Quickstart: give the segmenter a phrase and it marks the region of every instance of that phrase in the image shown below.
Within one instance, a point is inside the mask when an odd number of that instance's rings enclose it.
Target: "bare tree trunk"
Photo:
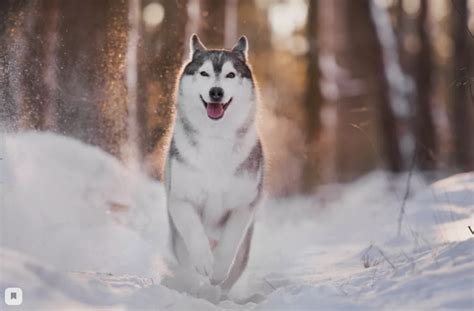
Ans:
[[[381,48],[370,12],[369,0],[351,1],[338,1],[334,2],[341,14],[340,22],[344,25],[340,46],[340,51],[336,51],[341,66],[350,73],[350,80],[341,82],[340,92],[349,94],[340,96],[337,103],[338,109],[336,159],[336,164],[340,181],[346,181],[376,168],[377,162],[386,162],[389,169],[396,171],[400,169],[401,162],[395,120],[388,96],[387,80],[384,74],[384,67]]]
[[[265,11],[259,8],[256,4],[254,0],[238,0],[238,4],[237,7],[238,11],[236,15],[237,17],[237,38],[241,35],[246,35],[249,41],[251,60],[260,57],[267,59],[268,55],[268,51],[271,47],[270,36],[270,30],[268,20],[267,22]],[[271,64],[261,64],[261,66],[256,66],[253,70],[263,70],[260,68],[271,67]],[[231,48],[235,41],[226,47]],[[263,83],[266,81],[260,81]],[[236,0],[229,0],[234,1]]]
[[[161,86],[161,93],[158,99],[158,105],[163,121],[161,125],[160,136],[154,136],[149,140],[148,151],[151,151],[169,126],[174,105],[174,100],[175,78],[181,65],[185,42],[185,37],[187,14],[186,10],[187,0],[178,0],[176,1],[167,1],[164,3],[166,15],[162,25],[162,31],[160,31],[159,38],[160,45],[158,55],[153,59],[151,76],[152,80],[159,82]]]
[[[98,70],[103,68],[100,64],[100,51],[105,48],[106,35],[104,31],[106,22],[105,18],[107,7],[106,1],[97,2],[89,0],[79,2],[75,1],[61,2],[61,13],[59,29],[59,36],[60,46],[58,50],[58,95],[57,110],[59,116],[57,126],[60,133],[80,139],[85,142],[99,145],[98,136],[98,108],[95,102],[102,96],[99,92],[104,83],[103,71]]]
[[[194,33],[198,33],[199,26],[200,22],[200,0],[188,0],[186,9],[187,13],[186,29],[185,34],[185,40],[189,40]],[[189,44],[185,44],[184,48],[183,61],[186,61],[188,58],[190,53]]]
[[[432,104],[431,100],[432,80],[432,57],[430,40],[428,30],[428,0],[421,0],[419,14],[417,22],[417,27],[420,43],[420,49],[417,56],[415,71],[415,78],[417,89],[417,93],[414,130],[415,134],[416,154],[417,166],[423,170],[433,170],[436,166],[436,154],[437,150],[435,134],[435,128],[432,115]]]
[[[123,153],[129,168],[133,170],[139,170],[141,166],[141,153],[139,149],[139,128],[137,123],[138,109],[138,47],[141,30],[141,0],[128,0],[128,37],[126,51],[126,60],[125,65],[127,93],[127,120],[126,124],[127,128],[126,147]]]
[[[225,9],[226,1],[222,0],[201,0],[201,20],[199,32],[200,37],[203,42],[207,47],[214,48],[222,48],[224,44],[225,36]]]
[[[405,66],[405,51],[404,47],[405,31],[405,23],[406,17],[403,6],[404,4],[404,0],[397,0],[396,5],[396,14],[395,12],[396,20],[396,26],[395,30],[397,43],[398,53],[400,56],[400,62],[403,69]]]
[[[319,28],[318,16],[319,12],[318,7],[319,1],[310,1],[308,8],[307,34],[309,45],[309,50],[307,54],[307,77],[305,102],[304,104],[307,115],[306,129],[308,142],[311,142],[319,133],[321,127],[320,114],[321,106],[323,101],[320,86],[319,52],[318,34]]]
[[[474,170],[474,103],[470,101],[470,75],[470,56],[471,58],[467,29],[468,15],[467,0],[453,0],[452,5],[452,16],[453,26],[452,33],[454,41],[453,71],[454,79],[454,84],[452,88],[452,102],[450,107],[451,117],[451,123],[454,152],[454,162],[457,168],[462,171],[469,171]]]
[[[397,134],[398,124],[395,115],[395,111],[398,112],[397,116],[404,117],[408,116],[409,107],[407,91],[411,85],[405,81],[409,80],[402,70],[399,58],[397,42],[390,20],[388,12],[376,4],[373,0],[369,0],[370,14],[371,22],[374,34],[373,44],[374,48],[374,64],[377,73],[382,72],[384,78],[379,80],[376,94],[378,121],[381,132],[379,136],[382,147],[382,157],[387,169],[393,172],[400,172],[403,166],[401,153],[399,145],[399,139]]]
[[[350,74],[349,78],[354,86],[354,92],[345,96],[340,95],[337,102],[336,157],[337,178],[341,181],[348,181],[375,168],[377,155],[376,151],[375,138],[376,129],[375,124],[375,113],[373,103],[370,99],[370,86],[367,82],[367,73],[371,71],[368,66],[373,62],[366,62],[369,58],[367,49],[370,42],[367,36],[368,30],[367,22],[363,22],[364,4],[366,8],[366,20],[368,20],[368,5],[362,1],[340,1],[334,2],[341,17],[339,22],[343,24],[343,29],[340,39],[340,50],[335,52],[340,65]]]
[[[127,39],[127,3],[123,1],[103,1],[85,0],[60,2],[58,65],[58,93],[57,112],[60,117],[57,121],[58,131],[63,134],[75,137],[89,143],[97,145],[117,157],[121,157],[121,148],[126,139],[126,118],[127,114],[126,99],[126,89],[124,76],[125,54]]]
[[[323,102],[320,85],[319,50],[319,17],[319,1],[309,1],[308,8],[308,16],[306,29],[309,45],[309,49],[306,57],[307,61],[306,80],[306,93],[304,103],[304,107],[306,119],[306,147],[309,152],[304,165],[303,176],[303,191],[310,192],[314,187],[318,179],[318,168],[317,157],[311,151],[315,149],[311,147],[317,143],[321,129],[320,113]]]
[[[100,69],[96,74],[101,75],[102,88],[94,91],[98,91],[97,105],[98,109],[97,120],[98,124],[97,143],[105,150],[120,159],[125,160],[124,147],[128,143],[127,138],[130,132],[128,120],[129,111],[127,102],[128,94],[127,79],[126,75],[128,63],[127,62],[127,44],[129,39],[128,2],[133,0],[105,0],[104,16],[98,18],[105,18],[105,23],[104,28],[95,30],[101,32],[104,37],[104,48],[99,53],[97,61]]]
[[[19,83],[22,90],[19,94],[20,116],[21,114],[20,126],[25,129],[44,130],[47,126],[48,116],[54,103],[54,85],[50,82],[55,78],[50,74],[54,69],[54,65],[51,61],[50,53],[52,50],[50,47],[55,45],[55,34],[58,15],[57,1],[34,1],[29,4],[25,14],[25,24],[23,28],[24,42],[24,53],[21,53],[22,59],[20,59],[20,76]]]
[[[150,151],[152,149],[149,141],[151,135],[150,124],[154,124],[150,120],[156,113],[157,106],[151,107],[151,99],[158,96],[155,92],[151,92],[149,85],[151,81],[150,77],[152,73],[152,60],[156,57],[157,53],[158,32],[156,28],[146,28],[142,19],[139,26],[140,35],[138,46],[138,76],[137,89],[138,87],[137,102],[137,120],[139,135],[138,147],[141,155],[146,156]],[[145,10],[143,9],[153,1],[150,0],[144,0],[142,3],[141,10]],[[169,12],[164,13],[168,14]]]
[[[238,0],[225,0],[225,32],[224,47],[230,48],[234,45],[238,38],[237,30],[238,26]]]
[[[141,133],[146,139],[142,141],[142,149],[147,161],[147,170],[151,176],[160,180],[161,176],[165,145],[167,144],[166,137],[171,123],[174,110],[174,100],[176,77],[180,68],[188,38],[185,38],[187,17],[187,0],[163,1],[165,16],[156,39],[159,43],[157,52],[151,48],[145,49],[141,66],[142,86],[146,85],[147,91],[146,104],[140,103],[141,107],[138,112],[139,123],[147,125],[142,127]],[[143,66],[148,62],[147,69]],[[156,45],[156,41],[151,43]]]
[[[24,17],[27,4],[26,1],[0,1],[0,85],[3,87],[0,87],[0,131],[12,131],[17,130],[20,116],[18,104],[16,97],[15,91],[19,89],[19,71],[20,63],[19,56],[22,50],[23,25],[26,22]]]

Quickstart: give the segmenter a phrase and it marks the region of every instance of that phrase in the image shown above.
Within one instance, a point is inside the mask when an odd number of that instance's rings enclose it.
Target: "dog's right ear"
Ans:
[[[200,40],[196,33],[191,36],[190,43],[190,56],[192,59],[196,52],[206,51],[206,48]]]

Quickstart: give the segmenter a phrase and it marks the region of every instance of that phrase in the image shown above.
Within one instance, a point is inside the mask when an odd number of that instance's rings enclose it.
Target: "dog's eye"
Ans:
[[[201,70],[200,75],[204,77],[208,77],[209,75],[207,72],[203,71],[202,72]]]
[[[235,77],[235,73],[231,72],[227,74],[226,77],[227,78],[231,78],[231,79]]]

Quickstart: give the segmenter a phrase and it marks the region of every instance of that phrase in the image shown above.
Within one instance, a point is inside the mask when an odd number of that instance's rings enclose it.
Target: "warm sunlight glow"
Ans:
[[[143,19],[145,23],[148,27],[155,27],[159,25],[163,20],[165,14],[164,9],[162,5],[158,3],[151,3],[145,7],[143,11]]]
[[[389,8],[393,6],[395,1],[393,0],[375,0],[375,3],[381,7],[384,8]]]
[[[283,37],[287,37],[293,34],[296,30],[300,29],[305,26],[306,21],[307,13],[307,5],[304,1],[300,0],[290,0],[284,2],[273,4],[269,9],[269,18],[272,29],[277,36]]]
[[[431,6],[429,7],[432,15],[435,20],[440,20],[446,16],[449,13],[452,3],[444,0],[433,0],[435,1],[430,1]]]
[[[421,310],[474,309],[474,140],[473,65],[474,0],[182,0],[0,1],[0,240],[0,305],[17,305],[26,310],[230,310]]]
[[[442,58],[446,58],[449,57],[453,49],[453,43],[452,39],[445,34],[440,34],[438,38],[438,40],[434,41],[434,46],[436,50]]]
[[[403,1],[403,8],[406,13],[410,15],[415,15],[418,13],[420,6],[420,1],[418,0],[412,0],[408,1]]]

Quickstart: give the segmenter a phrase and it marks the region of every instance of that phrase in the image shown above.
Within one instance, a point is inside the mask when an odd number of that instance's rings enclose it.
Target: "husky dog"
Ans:
[[[192,35],[190,42],[191,52],[190,61],[184,66],[178,82],[175,123],[168,155],[165,174],[172,241],[172,248],[179,265],[196,271],[225,295],[241,275],[247,264],[254,223],[253,219],[255,210],[262,198],[263,170],[263,153],[255,122],[257,107],[257,98],[256,89],[251,70],[247,62],[248,41],[245,36],[241,37],[232,50],[221,50],[207,49],[196,35]]]

